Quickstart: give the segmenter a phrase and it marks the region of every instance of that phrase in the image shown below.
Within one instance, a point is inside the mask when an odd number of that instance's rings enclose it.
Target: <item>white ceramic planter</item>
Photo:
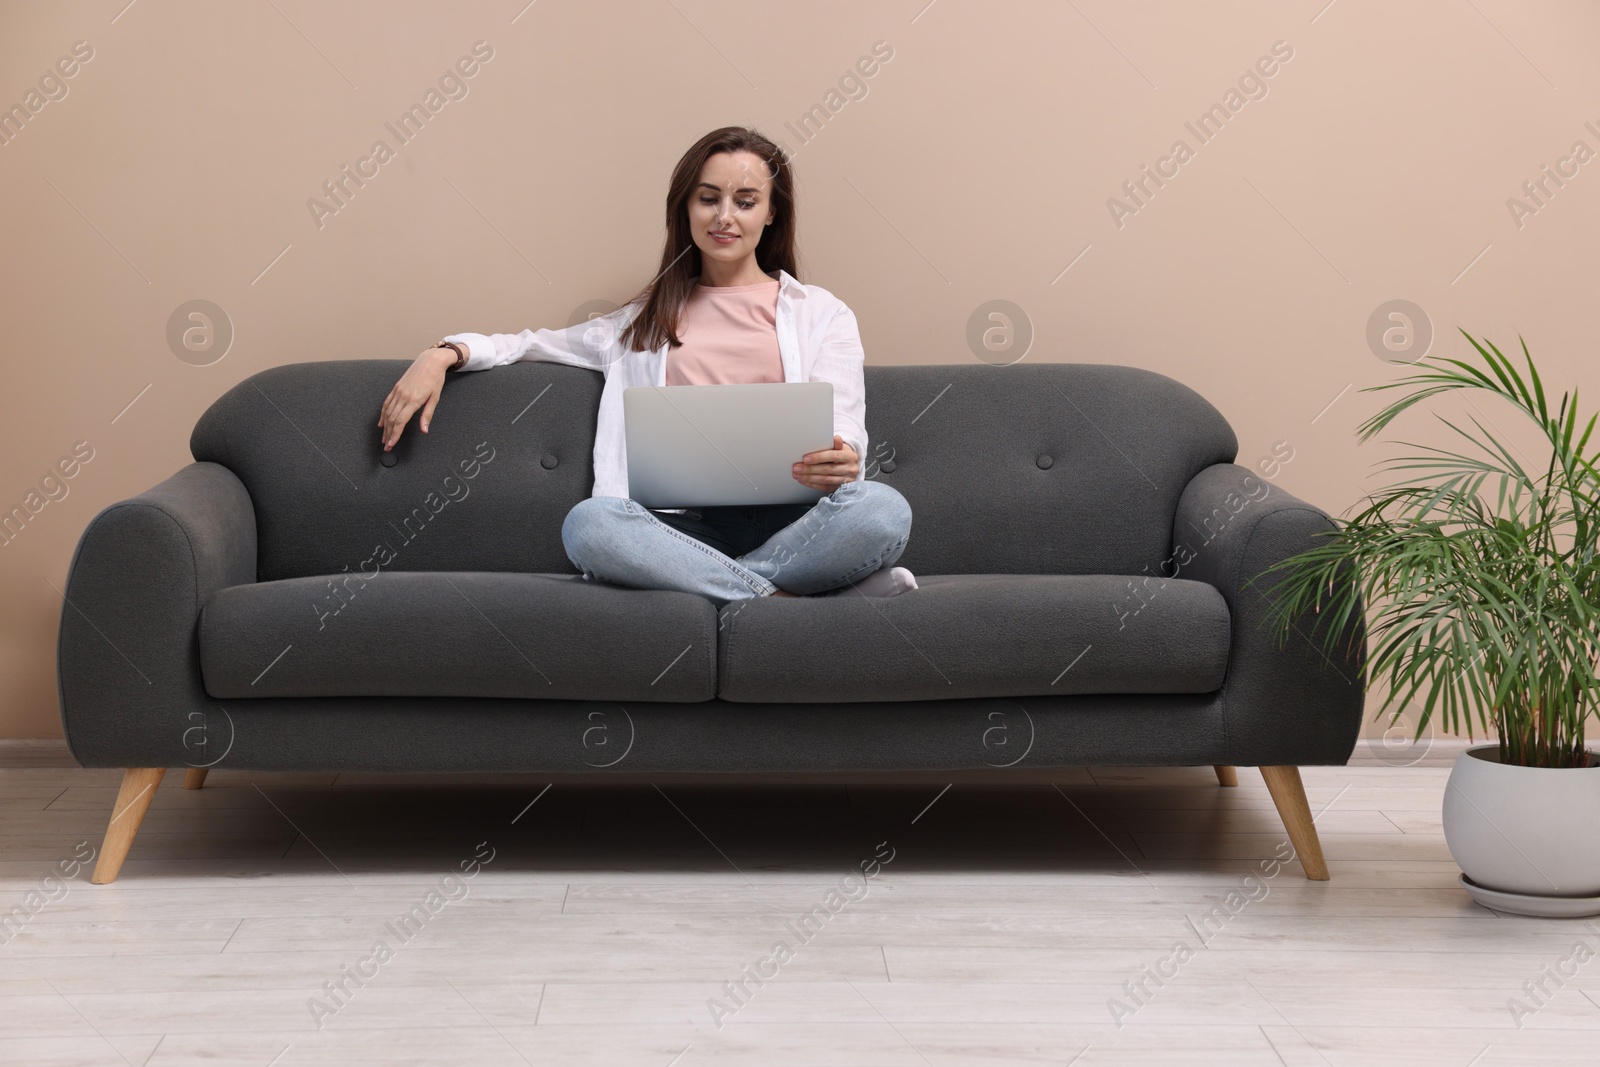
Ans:
[[[1471,882],[1486,889],[1535,897],[1600,898],[1600,766],[1564,769],[1532,768],[1500,764],[1497,745],[1471,748],[1459,756],[1449,777],[1443,803],[1443,829],[1451,855]]]

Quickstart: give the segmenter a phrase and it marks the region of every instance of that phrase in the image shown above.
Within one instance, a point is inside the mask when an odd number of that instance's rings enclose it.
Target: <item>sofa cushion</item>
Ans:
[[[566,513],[592,490],[596,416],[604,375],[591,370],[545,362],[523,362],[484,372],[449,375],[439,413],[425,435],[413,419],[392,451],[384,453],[376,415],[394,384],[411,367],[411,360],[353,359],[291,363],[259,371],[227,390],[197,421],[189,443],[194,458],[227,466],[245,486],[256,509],[259,581],[355,572],[377,561],[385,572],[467,571],[578,575],[564,552],[560,531]]]
[[[716,621],[715,605],[702,597],[673,591],[628,589],[571,575],[492,572],[379,572],[365,581],[358,575],[308,577],[234,586],[217,591],[203,607],[199,625],[200,660],[206,691],[215,698],[331,696],[431,696],[699,702],[714,697]]]
[[[869,456],[861,457],[865,476],[897,488],[913,508],[913,532],[898,563],[919,575],[1006,574],[1096,575],[1158,573],[1171,553],[1172,521],[1180,495],[1193,477],[1210,466],[1235,460],[1238,440],[1222,414],[1194,390],[1166,376],[1135,367],[1084,363],[1036,363],[1031,358],[1011,365],[882,365],[865,367]],[[1081,359],[1082,355],[1056,351],[1042,359]]]
[[[728,602],[721,610],[718,695],[725,700],[748,702],[890,701],[1076,694],[1208,693],[1221,687],[1230,648],[1230,615],[1222,595],[1208,583],[1146,576],[971,574],[921,577],[918,589],[890,598],[843,596],[754,599]]]

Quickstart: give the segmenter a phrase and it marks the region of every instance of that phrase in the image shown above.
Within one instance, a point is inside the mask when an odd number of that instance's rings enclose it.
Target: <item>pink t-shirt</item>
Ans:
[[[695,286],[684,307],[677,333],[683,344],[667,351],[665,384],[669,386],[785,382],[776,336],[775,318],[779,281],[775,279],[764,283],[725,287]]]

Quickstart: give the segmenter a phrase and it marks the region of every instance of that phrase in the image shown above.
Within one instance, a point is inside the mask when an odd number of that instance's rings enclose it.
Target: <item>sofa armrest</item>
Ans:
[[[1329,515],[1233,463],[1205,467],[1190,481],[1180,497],[1173,525],[1173,555],[1163,569],[1164,575],[1208,582],[1221,592],[1231,612],[1231,644],[1228,667],[1221,694],[1229,764],[1258,766],[1345,764],[1359,735],[1365,696],[1365,635],[1359,607],[1332,657],[1323,651],[1324,635],[1309,612],[1296,619],[1288,640],[1281,648],[1268,620],[1271,578],[1245,588],[1247,583],[1272,565],[1316,544],[1316,533],[1337,528]]]
[[[82,534],[68,570],[58,643],[58,692],[64,732],[71,754],[85,767],[170,767],[203,764],[208,750],[206,717],[220,711],[203,692],[196,627],[203,604],[220,587],[256,582],[257,537],[255,513],[249,494],[237,476],[218,463],[195,462],[144,493],[101,509]]]

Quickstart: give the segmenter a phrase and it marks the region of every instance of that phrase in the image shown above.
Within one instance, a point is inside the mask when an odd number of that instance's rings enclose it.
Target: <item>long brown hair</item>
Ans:
[[[626,350],[653,351],[665,343],[676,346],[682,343],[676,334],[680,316],[692,288],[692,280],[702,271],[702,255],[690,232],[687,205],[708,159],[717,153],[749,151],[766,162],[771,182],[772,223],[765,227],[755,252],[759,267],[769,275],[780,268],[798,279],[795,243],[795,208],[792,170],[789,158],[780,147],[752,128],[731,126],[711,131],[690,147],[673,169],[666,201],[666,235],[658,275],[628,303],[644,302],[619,339]]]

